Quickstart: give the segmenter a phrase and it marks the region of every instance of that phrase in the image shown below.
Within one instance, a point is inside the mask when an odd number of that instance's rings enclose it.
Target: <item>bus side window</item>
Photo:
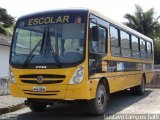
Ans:
[[[120,44],[119,40],[118,29],[114,28],[116,27],[110,26],[110,36],[111,48],[111,52],[113,56],[119,56],[120,54]]]
[[[129,34],[123,31],[120,31],[120,34],[121,38],[120,36],[121,40],[121,46],[122,56],[125,57],[131,57],[131,53],[130,44],[130,38]]]
[[[147,57],[150,61],[152,58],[152,46],[150,42],[147,42]]]
[[[140,47],[141,57],[142,59],[146,59],[147,58],[146,47],[146,41],[145,41],[142,39],[140,39]]]
[[[98,43],[99,41],[98,45],[100,46],[98,46],[99,50],[99,53],[106,53],[106,33],[107,33],[105,29],[101,28],[100,27],[99,35],[99,39]]]
[[[139,44],[139,39],[135,36],[132,35],[131,37],[132,45],[132,57],[135,58],[140,58]]]

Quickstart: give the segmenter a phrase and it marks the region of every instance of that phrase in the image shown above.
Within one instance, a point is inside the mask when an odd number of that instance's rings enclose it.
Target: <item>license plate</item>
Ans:
[[[46,87],[44,86],[33,86],[33,92],[46,92]]]

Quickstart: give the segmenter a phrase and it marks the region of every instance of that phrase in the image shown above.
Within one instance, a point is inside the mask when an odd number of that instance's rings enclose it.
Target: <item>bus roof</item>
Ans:
[[[132,29],[125,25],[121,23],[119,23],[109,18],[94,10],[89,10],[90,12],[91,13],[96,16],[101,18],[114,25],[120,28],[132,33],[136,35],[141,38],[151,42],[152,42],[154,41],[150,38],[140,33],[135,30]]]
[[[74,12],[72,13],[76,12],[74,13],[79,12],[88,12],[89,9],[85,8],[68,8],[70,9],[65,8],[67,9],[58,9],[47,11],[42,11],[33,13],[27,14],[18,18],[18,20],[21,19],[28,17],[37,16],[37,15],[48,14],[58,13],[69,12]]]

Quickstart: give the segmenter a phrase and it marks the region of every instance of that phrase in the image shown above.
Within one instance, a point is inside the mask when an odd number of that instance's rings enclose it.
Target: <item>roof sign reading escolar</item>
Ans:
[[[71,18],[67,15],[63,16],[53,17],[45,17],[35,18],[29,19],[28,24],[28,26],[36,25],[47,24],[61,23],[69,23],[69,18]]]
[[[73,14],[69,13],[67,14],[53,14],[43,15],[43,14],[41,15],[29,16],[25,18],[19,20],[17,24],[18,27],[22,27],[33,26],[42,25],[57,24],[72,23],[84,23],[85,19],[84,21],[85,18],[83,14]]]

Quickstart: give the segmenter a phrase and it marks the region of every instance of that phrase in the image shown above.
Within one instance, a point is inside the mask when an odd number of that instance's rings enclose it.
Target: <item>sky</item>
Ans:
[[[32,13],[40,11],[52,10],[57,9],[64,8],[68,8],[81,7],[90,8],[95,10],[114,20],[118,22],[125,22],[124,15],[127,13],[133,14],[135,9],[135,4],[136,4],[140,5],[143,9],[145,11],[151,8],[154,8],[155,12],[155,17],[158,17],[160,14],[160,1],[158,0],[0,0],[0,7],[7,9],[8,13],[13,16],[17,18],[23,15]]]

